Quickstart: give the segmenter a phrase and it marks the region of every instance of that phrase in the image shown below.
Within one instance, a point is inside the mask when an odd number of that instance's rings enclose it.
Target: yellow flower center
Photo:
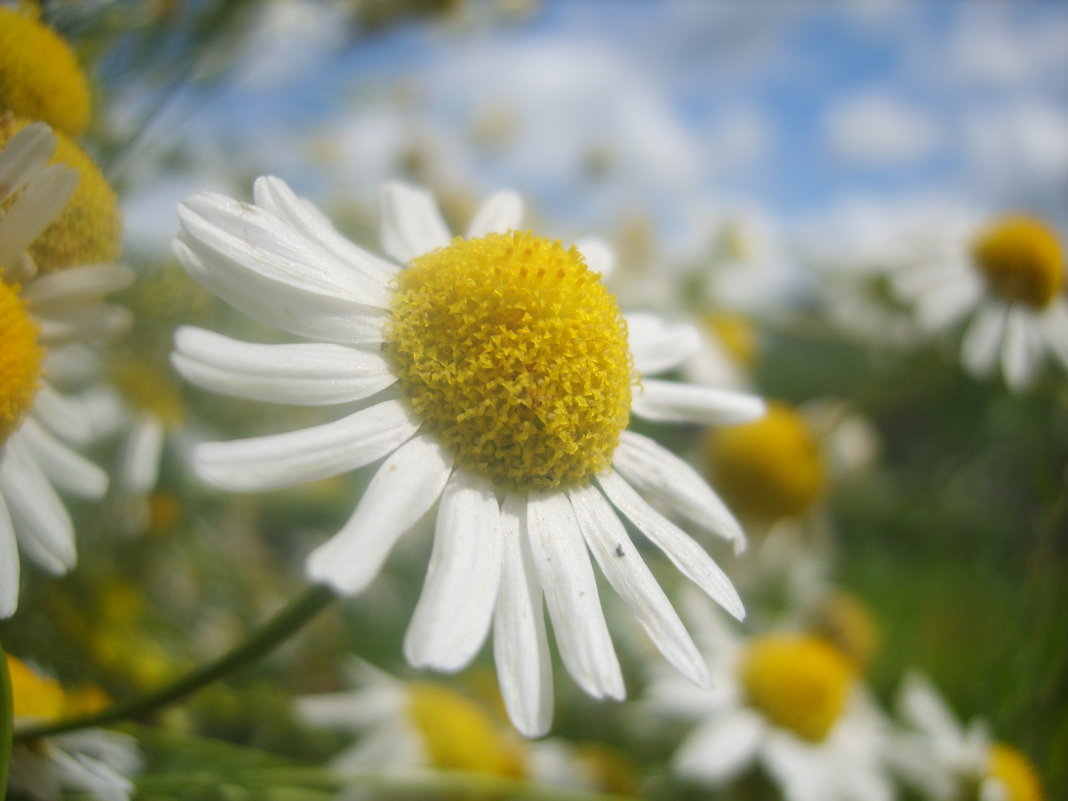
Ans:
[[[588,269],[578,251],[525,232],[514,231],[471,240],[455,239],[452,244],[417,258],[398,277],[387,341],[401,385],[426,428],[456,454],[457,464],[490,477],[500,488],[545,489],[577,484],[606,467],[629,418],[633,372],[624,318],[597,274]]]
[[[107,695],[97,687],[90,685],[67,691],[54,679],[40,675],[22,661],[8,654],[6,660],[13,698],[13,715],[16,720],[32,720],[40,722],[54,721],[62,717],[93,712],[105,707],[109,700]]]
[[[730,356],[737,364],[748,367],[755,363],[757,354],[757,338],[753,326],[743,317],[737,315],[719,312],[708,314],[704,319],[705,325]]]
[[[117,259],[121,251],[122,222],[117,197],[92,159],[75,143],[57,130],[57,147],[51,161],[75,168],[80,173],[77,187],[62,213],[37,238],[27,250],[42,273],[90,263],[111,263]],[[3,113],[0,117],[0,147],[5,146],[16,133],[31,121]],[[11,205],[16,198],[12,197],[6,202]]]
[[[990,747],[988,772],[990,777],[1000,781],[1007,793],[1007,801],[1044,801],[1044,794],[1040,780],[1034,767],[1028,758],[1016,749],[1002,743],[995,743]]]
[[[0,6],[0,109],[7,109],[22,117],[45,122],[71,136],[80,136],[87,127],[91,112],[91,97],[88,82],[71,47],[51,29],[27,14]]]
[[[768,520],[801,515],[822,495],[826,482],[824,461],[819,443],[804,418],[784,403],[770,403],[764,417],[752,422],[724,428],[709,433],[704,442],[706,458],[712,473],[713,484],[720,490],[730,506],[741,514]]]
[[[749,703],[758,709],[773,722],[812,742],[822,741],[839,719],[844,708],[854,674],[848,662],[834,648],[817,638],[803,635],[779,634],[757,638],[748,646],[741,664],[741,682]]]
[[[524,772],[523,755],[519,744],[509,730],[497,727],[484,710],[473,701],[443,686],[430,683],[414,682],[408,685],[408,713],[415,727],[422,736],[431,766],[441,769],[452,769],[506,776],[522,776]]]
[[[972,253],[975,265],[986,281],[990,289],[1010,302],[1019,302],[1037,309],[1045,308],[1062,288],[1065,281],[1065,271],[1061,249],[1056,234],[1040,220],[1025,216],[1009,216],[996,221],[987,227],[972,245]]]
[[[18,295],[17,288],[0,282],[0,384],[0,445],[16,430],[31,407],[37,390],[44,350],[38,343],[38,326],[29,313],[25,301]]]

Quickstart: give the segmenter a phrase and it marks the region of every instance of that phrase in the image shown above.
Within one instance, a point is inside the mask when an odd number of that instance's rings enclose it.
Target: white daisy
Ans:
[[[88,498],[100,498],[107,489],[107,476],[64,443],[83,443],[90,435],[87,418],[78,402],[57,392],[42,376],[49,372],[49,362],[64,345],[114,333],[130,322],[126,310],[99,302],[104,294],[127,286],[134,276],[125,268],[114,265],[84,265],[40,275],[26,249],[62,210],[79,178],[76,171],[61,165],[46,166],[57,142],[46,125],[37,122],[19,130],[0,154],[0,201],[10,203],[0,220],[0,264],[4,275],[0,285],[0,336],[5,344],[0,359],[0,618],[10,616],[17,607],[20,569],[19,550],[50,572],[62,573],[74,566],[76,555],[72,522],[55,488]]]
[[[1035,769],[1028,759],[1014,747],[993,741],[984,723],[975,719],[966,726],[960,724],[932,683],[920,673],[913,671],[906,675],[897,699],[898,713],[908,727],[893,739],[888,752],[895,770],[907,784],[935,801],[962,801],[973,798],[979,801],[1042,801],[1044,793]]]
[[[742,639],[730,632],[719,615],[706,604],[688,604],[689,618],[712,666],[713,690],[703,691],[667,674],[650,683],[647,708],[697,721],[697,727],[686,737],[673,758],[673,768],[682,777],[713,786],[725,786],[757,764],[777,783],[786,801],[877,801],[894,797],[880,758],[885,736],[882,718],[856,679],[849,662],[823,640],[813,636],[785,632]]]
[[[314,405],[370,402],[332,423],[284,434],[199,446],[193,464],[204,480],[233,491],[269,490],[338,474],[385,458],[348,523],[307,560],[308,576],[351,596],[373,581],[398,538],[440,500],[427,578],[405,640],[406,657],[415,666],[457,671],[473,658],[491,628],[504,701],[518,730],[530,736],[546,732],[552,715],[550,661],[541,606],[546,603],[564,664],[583,689],[595,697],[623,698],[623,681],[602,611],[589,552],[670,662],[697,683],[707,682],[706,666],[626,531],[622,513],[688,576],[737,617],[744,613],[729,579],[695,541],[641,498],[641,490],[741,548],[744,534],[718,497],[686,464],[651,439],[625,430],[631,412],[654,420],[735,423],[763,413],[761,400],[745,395],[636,377],[675,366],[686,357],[678,330],[646,319],[631,328],[579,251],[518,230],[522,201],[511,191],[492,196],[478,211],[464,239],[451,237],[429,193],[405,185],[386,185],[381,198],[383,247],[396,262],[379,259],[342,238],[316,209],[275,178],[256,181],[255,206],[208,193],[194,196],[179,206],[182,229],[173,247],[186,270],[204,286],[259,321],[318,342],[260,346],[191,327],[178,330],[173,363],[181,375],[207,389],[256,400]]]
[[[961,347],[962,364],[974,375],[986,376],[1000,370],[1011,390],[1022,390],[1032,383],[1046,359],[1053,359],[1068,369],[1068,297],[1065,293],[1065,260],[1056,232],[1037,218],[1018,215],[995,219],[983,227],[970,223],[947,228],[944,247],[945,256],[896,276],[895,288],[914,305],[919,325],[933,331],[947,329],[967,319]]]
[[[55,801],[63,796],[63,791],[81,792],[101,801],[130,801],[134,788],[130,778],[140,770],[140,757],[134,738],[128,735],[101,729],[87,729],[15,745],[11,755],[9,782],[13,792],[36,801]],[[22,662],[9,655],[6,659],[14,698],[14,723],[16,727],[51,722],[69,714],[88,711],[106,700],[99,693],[67,692],[53,679],[42,676]]]

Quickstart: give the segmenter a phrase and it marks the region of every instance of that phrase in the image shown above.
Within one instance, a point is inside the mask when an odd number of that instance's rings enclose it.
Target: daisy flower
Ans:
[[[134,789],[129,777],[140,769],[140,757],[134,739],[127,735],[101,729],[88,729],[77,732],[40,739],[15,746],[11,758],[9,782],[12,791],[38,801],[51,801],[62,797],[62,791],[81,792],[101,801],[129,801]],[[22,661],[8,655],[6,659],[14,703],[14,726],[18,727],[30,724],[37,725],[73,715],[89,713],[106,705],[108,699],[96,688],[66,690],[55,680],[41,675]]]
[[[341,237],[321,214],[281,181],[270,177],[255,182],[255,205],[205,193],[180,204],[181,229],[174,251],[191,276],[230,304],[270,326],[317,341],[304,344],[256,345],[191,327],[177,330],[173,363],[181,375],[207,389],[255,400],[316,405],[362,402],[362,407],[331,423],[289,433],[199,446],[193,466],[211,484],[234,491],[268,490],[332,476],[385,458],[347,524],[307,559],[308,577],[351,596],[372,582],[400,536],[437,503],[434,543],[424,586],[405,639],[405,655],[414,666],[456,671],[472,660],[491,628],[504,702],[519,731],[532,736],[546,732],[551,718],[551,675],[542,604],[547,606],[564,666],[592,697],[623,698],[623,680],[600,603],[590,554],[670,662],[698,684],[708,681],[705,664],[622,523],[627,518],[686,575],[739,618],[744,611],[730,582],[699,544],[642,498],[643,492],[741,548],[743,532],[719,498],[688,465],[650,438],[626,430],[631,413],[654,420],[736,423],[762,414],[764,404],[753,396],[641,377],[680,364],[692,337],[647,315],[628,321],[580,251],[519,229],[523,202],[511,191],[492,196],[477,212],[465,237],[451,237],[432,198],[423,189],[387,184],[381,195],[381,239],[392,262],[370,254]]]
[[[536,741],[523,740],[501,719],[499,698],[472,696],[435,682],[402,680],[355,659],[348,672],[354,689],[303,696],[296,699],[296,715],[308,725],[357,735],[357,743],[344,749],[328,763],[339,775],[363,770],[403,772],[421,768],[453,770],[529,780],[542,784],[591,790],[620,786],[636,792],[636,781],[629,765],[612,748],[594,743],[577,744],[553,738]]]
[[[920,325],[930,330],[942,330],[967,319],[961,347],[962,364],[975,376],[987,376],[1000,369],[1010,390],[1019,391],[1030,385],[1047,359],[1052,358],[1068,369],[1068,297],[1064,292],[1065,270],[1064,256],[1056,231],[1039,219],[1023,215],[1012,215],[991,220],[984,226],[958,226],[948,232],[945,258],[902,273],[895,282],[897,291],[914,305]]]
[[[9,616],[17,609],[20,569],[19,550],[49,572],[62,574],[74,565],[76,558],[73,524],[56,488],[87,498],[100,499],[107,489],[107,475],[66,445],[84,442],[91,434],[84,410],[76,400],[60,394],[44,379],[51,357],[59,356],[62,346],[116,332],[130,321],[124,309],[100,303],[102,295],[129,285],[133,275],[123,266],[91,263],[38,275],[36,261],[29,248],[38,241],[67,233],[51,228],[78,184],[79,173],[67,166],[47,163],[56,147],[56,138],[46,124],[27,124],[10,137],[0,156],[0,199],[4,210],[0,219],[0,338],[5,343],[0,358],[0,618]]]
[[[962,801],[975,798],[979,801],[1043,801],[1045,794],[1034,766],[1022,752],[1006,744],[992,741],[986,726],[980,721],[972,721],[967,727],[959,723],[932,683],[918,672],[910,672],[905,678],[897,699],[898,713],[908,728],[894,739],[889,750],[894,767],[905,782],[935,801]]]
[[[705,603],[690,603],[691,620],[713,668],[713,690],[705,691],[680,681],[673,675],[664,675],[650,684],[647,709],[698,721],[695,729],[684,739],[673,759],[673,769],[681,776],[702,784],[724,786],[759,764],[779,787],[786,801],[877,801],[894,797],[880,758],[885,735],[882,718],[858,681],[852,663],[822,638],[798,632],[776,632],[743,639],[729,631],[721,617]]]

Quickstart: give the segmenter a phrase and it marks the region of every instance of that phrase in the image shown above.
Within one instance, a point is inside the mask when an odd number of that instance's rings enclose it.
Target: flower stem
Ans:
[[[253,631],[247,639],[215,660],[197,667],[188,673],[153,691],[112,705],[93,713],[15,731],[12,739],[17,742],[87,727],[104,725],[145,715],[196,691],[206,685],[233,672],[265,655],[283,642],[338,596],[333,590],[321,585],[313,585],[259,628]]]
[[[13,729],[13,695],[7,665],[6,655],[0,642],[0,801],[6,797],[7,780],[12,747]]]

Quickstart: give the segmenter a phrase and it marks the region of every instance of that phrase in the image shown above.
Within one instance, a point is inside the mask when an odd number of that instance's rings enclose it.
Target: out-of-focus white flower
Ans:
[[[86,729],[79,731],[41,739],[15,746],[12,752],[9,779],[11,789],[37,801],[59,801],[65,791],[83,792],[100,801],[129,801],[134,789],[130,778],[140,770],[140,757],[134,739],[127,735],[101,729]],[[14,725],[41,724],[57,719],[61,716],[90,711],[106,700],[98,690],[66,691],[54,680],[40,675],[24,663],[8,655],[7,662],[14,701]]]
[[[721,616],[707,604],[696,600],[687,607],[690,622],[713,671],[713,690],[701,691],[666,674],[650,683],[647,704],[651,710],[696,721],[696,726],[679,747],[671,763],[678,774],[697,782],[723,787],[754,766],[762,766],[788,801],[879,801],[893,798],[893,789],[881,760],[887,726],[845,657],[819,637],[783,632],[742,639],[730,632]]]
[[[100,302],[104,295],[129,285],[134,275],[118,265],[73,266],[38,275],[37,265],[27,250],[63,210],[78,183],[78,171],[63,165],[47,165],[56,147],[56,137],[48,126],[33,122],[15,133],[0,154],[0,202],[17,196],[0,218],[0,340],[4,343],[0,358],[0,618],[8,617],[17,609],[20,573],[19,550],[49,572],[60,574],[72,568],[76,560],[73,522],[55,488],[96,500],[107,492],[107,475],[67,445],[85,443],[90,433],[85,414],[77,400],[60,394],[43,378],[50,357],[55,358],[63,346],[111,334],[130,323],[126,310]]]
[[[738,617],[743,609],[730,582],[699,544],[649,505],[638,491],[660,498],[691,521],[741,546],[744,534],[722,502],[688,465],[651,439],[625,430],[631,415],[667,422],[738,423],[763,414],[763,402],[751,395],[648,378],[685,360],[691,340],[664,323],[629,324],[594,270],[605,260],[603,248],[572,249],[520,230],[522,199],[508,191],[493,196],[478,210],[465,238],[451,236],[430,194],[410,186],[387,184],[382,194],[382,242],[395,263],[374,256],[341,237],[318,211],[276,178],[262,178],[255,185],[255,205],[207,194],[191,197],[179,207],[182,229],[174,249],[190,275],[237,308],[284,331],[319,341],[309,344],[259,345],[192,328],[178,330],[173,363],[183,376],[207,389],[255,400],[310,405],[362,404],[362,408],[332,423],[285,434],[199,446],[193,460],[202,479],[234,491],[269,490],[336,475],[385,458],[347,525],[308,557],[308,576],[345,594],[359,593],[375,578],[398,539],[438,502],[434,547],[424,588],[406,638],[405,651],[412,665],[453,671],[470,662],[493,625],[495,654],[505,703],[519,730],[528,735],[543,734],[551,721],[551,674],[541,601],[547,605],[564,664],[582,687],[594,697],[623,697],[622,677],[600,603],[589,553],[669,661],[698,684],[707,680],[703,661],[621,521],[620,513],[660,547],[681,570]]]
[[[961,346],[961,358],[965,368],[978,377],[1001,371],[1009,388],[1017,392],[1031,384],[1048,358],[1060,363],[1061,369],[1068,369],[1068,298],[1065,293],[1065,259],[1057,233],[1040,219],[1019,215],[998,218],[981,227],[974,225],[946,231],[946,258],[932,261],[895,276],[895,289],[913,304],[919,324],[930,331],[945,330],[967,319]]]
[[[913,671],[906,675],[897,699],[898,713],[908,728],[895,736],[888,747],[889,758],[895,772],[909,785],[935,801],[963,801],[974,798],[984,801],[1041,801],[1045,797],[1040,780],[1031,762],[1018,750],[1002,743],[993,742],[984,723],[976,719],[966,726],[959,723],[932,683],[920,673]]]

